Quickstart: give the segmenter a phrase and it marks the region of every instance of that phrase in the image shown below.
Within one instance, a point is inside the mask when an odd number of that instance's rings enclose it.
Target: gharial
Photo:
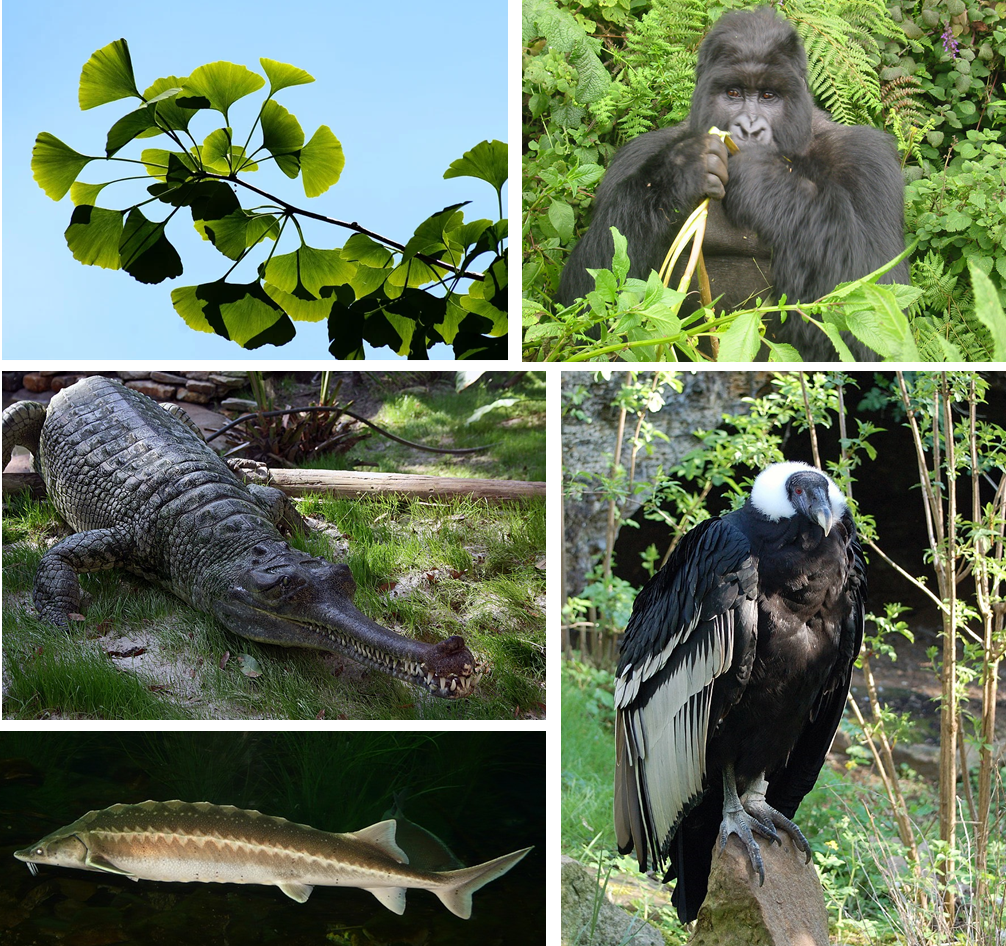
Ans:
[[[351,603],[356,584],[348,567],[301,553],[282,539],[277,525],[290,505],[281,490],[243,483],[203,439],[197,428],[177,405],[162,405],[113,379],[92,375],[56,393],[48,406],[23,400],[4,410],[2,417],[2,466],[7,467],[14,445],[26,446],[56,508],[76,533],[50,548],[41,559],[34,582],[33,600],[40,617],[51,624],[67,627],[69,615],[81,612],[83,594],[76,574],[120,566],[161,585],[198,610],[215,616],[228,630],[252,640],[284,646],[313,648],[344,654],[372,668],[425,688],[434,695],[450,698],[470,695],[485,669],[458,635],[430,644],[399,635],[368,618]]]
[[[706,893],[714,845],[736,835],[746,848],[750,863],[763,883],[764,868],[756,836],[778,842],[781,830],[810,858],[810,845],[791,818],[816,781],[845,707],[853,665],[862,641],[866,587],[865,568],[854,524],[843,497],[831,478],[806,464],[789,462],[771,465],[756,477],[748,500],[734,512],[702,522],[685,535],[665,565],[637,595],[623,640],[616,682],[616,761],[614,818],[619,851],[636,851],[640,869],[655,868],[676,883],[672,898],[682,923],[695,919]]]

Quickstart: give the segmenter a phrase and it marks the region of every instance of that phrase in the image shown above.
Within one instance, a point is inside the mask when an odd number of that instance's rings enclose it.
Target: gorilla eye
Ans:
[[[741,96],[741,91],[736,88],[730,88],[726,90],[726,95],[732,98],[736,98]]]
[[[778,97],[778,93],[771,91],[763,91],[760,96],[761,99],[765,101],[770,101],[775,99]]]

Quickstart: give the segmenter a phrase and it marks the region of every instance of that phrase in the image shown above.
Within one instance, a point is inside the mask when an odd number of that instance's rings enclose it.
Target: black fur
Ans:
[[[632,276],[643,277],[660,266],[677,229],[702,198],[712,197],[704,251],[714,297],[724,295],[720,305],[733,310],[749,299],[786,296],[789,302],[815,300],[841,283],[872,272],[904,251],[904,187],[897,154],[889,135],[871,127],[838,125],[814,107],[806,82],[806,56],[793,26],[766,8],[723,15],[700,47],[691,112],[684,123],[638,136],[615,155],[595,197],[592,224],[573,251],[562,274],[559,300],[565,305],[595,288],[586,268],[610,268],[613,250],[609,227],[614,226],[627,238]],[[770,335],[795,345],[807,359],[834,359],[834,350],[822,333],[792,315]],[[713,126],[729,131],[741,151],[729,156],[721,140],[706,133]],[[909,282],[907,265],[904,261],[882,279],[887,282]],[[853,341],[852,350],[865,360],[877,357]]]

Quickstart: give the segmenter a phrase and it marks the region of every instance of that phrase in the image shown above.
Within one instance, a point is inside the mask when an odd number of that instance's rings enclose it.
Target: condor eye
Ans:
[[[803,492],[802,488],[796,487],[794,489],[794,493],[797,495],[801,495],[804,493]]]

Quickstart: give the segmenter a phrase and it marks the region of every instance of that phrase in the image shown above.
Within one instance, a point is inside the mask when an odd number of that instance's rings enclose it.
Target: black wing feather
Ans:
[[[705,792],[705,747],[718,721],[739,698],[750,674],[757,636],[757,571],[746,536],[724,519],[710,519],[698,525],[683,538],[666,565],[639,593],[623,638],[616,687],[616,764],[614,816],[619,850],[626,854],[635,847],[641,870],[661,866],[668,856],[670,841],[682,819]]]

